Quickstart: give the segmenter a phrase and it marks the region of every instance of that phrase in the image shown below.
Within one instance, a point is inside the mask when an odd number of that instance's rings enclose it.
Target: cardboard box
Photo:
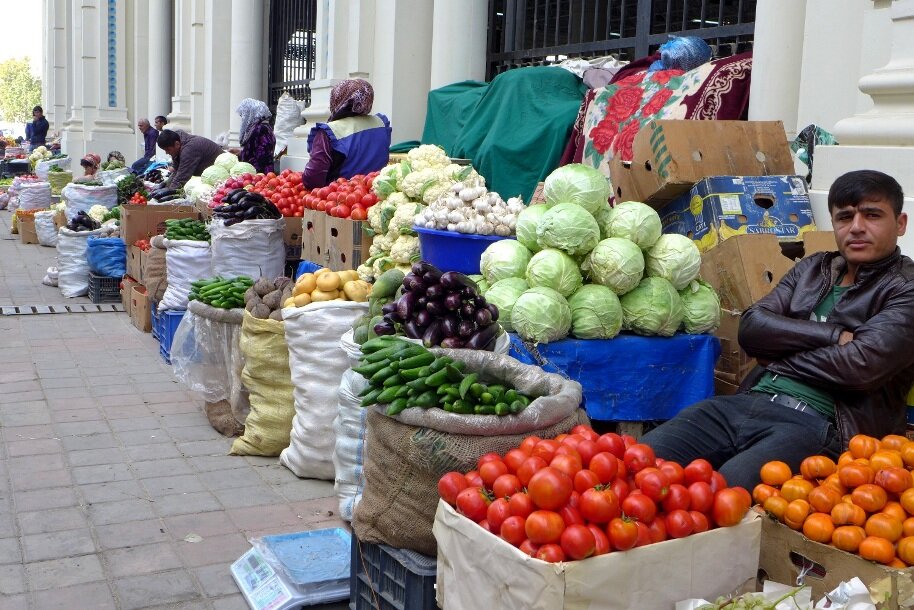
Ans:
[[[867,586],[879,610],[897,610],[901,608],[910,608],[914,597],[914,568],[899,570],[865,560],[857,555],[842,551],[834,547],[809,540],[800,533],[768,517],[762,517],[762,538],[759,565],[760,571],[770,580],[782,583],[794,583],[805,567],[810,570],[805,573],[804,584],[812,587],[813,599],[818,599],[835,588],[842,582],[857,577]]]
[[[539,182],[537,186],[532,195],[530,200],[529,205],[542,204],[546,202],[544,191],[544,182]]]
[[[303,258],[303,227],[304,223],[303,218],[299,217],[285,217],[284,241],[286,248],[286,260],[298,260]]]
[[[67,222],[66,214],[62,211],[58,211],[54,217],[55,225],[58,230],[66,226]]]
[[[151,318],[150,311],[151,301],[144,285],[138,285],[131,288],[131,311],[130,315],[133,325],[142,332],[151,332]]]
[[[816,229],[805,180],[798,176],[718,176],[701,180],[686,193],[669,203],[659,211],[664,233],[676,233],[690,237],[703,253],[724,241],[739,234],[772,234],[782,241],[789,242],[802,241],[803,233]]]
[[[140,284],[136,279],[127,275],[122,278],[120,289],[121,299],[122,305],[126,313],[130,316],[132,309],[132,289]]]
[[[127,246],[126,261],[126,267],[127,275],[132,277],[140,283],[143,283],[143,260],[146,253],[137,246],[129,245]]]
[[[328,260],[327,255],[326,222],[330,217],[323,212],[315,210],[311,210],[305,209],[303,215],[303,225],[302,234],[303,240],[302,247],[301,260],[307,260],[322,265],[326,265]]]
[[[128,246],[141,239],[148,239],[156,235],[165,234],[165,219],[199,218],[199,213],[192,205],[175,205],[161,204],[159,205],[128,205],[122,206],[120,225],[121,237]]]
[[[610,170],[616,201],[632,200],[645,202],[657,209],[690,189],[694,184],[707,177],[731,175],[749,176],[785,175],[794,173],[794,164],[782,122],[776,121],[712,121],[690,120],[658,120],[648,122],[638,131],[633,143],[633,157],[631,162],[623,162],[618,156],[611,161]]]
[[[336,218],[328,216],[326,221],[327,251],[327,261],[325,266],[334,271],[355,269],[369,258],[368,253],[372,240],[363,232],[362,227],[367,226],[367,222]]]
[[[22,244],[37,244],[39,243],[35,226],[34,215],[20,215],[17,219],[18,231],[20,238]]]
[[[721,323],[718,329],[713,333],[720,340],[721,348],[721,353],[714,370],[715,380],[737,388],[743,379],[757,364],[755,359],[747,355],[740,346],[738,340],[738,331],[742,312],[725,309],[721,310]]]

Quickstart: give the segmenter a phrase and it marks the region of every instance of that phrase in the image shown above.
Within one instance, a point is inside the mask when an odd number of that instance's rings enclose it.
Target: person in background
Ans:
[[[108,156],[106,161],[109,163],[115,160],[120,162],[124,168],[126,167],[126,163],[124,155],[120,152],[116,150],[109,152]]]
[[[906,432],[906,396],[914,381],[914,261],[901,254],[896,241],[906,232],[907,216],[902,210],[905,196],[897,180],[879,171],[859,170],[839,176],[829,190],[827,203],[839,251],[818,253],[799,261],[772,291],[741,314],[738,337],[739,345],[760,364],[743,381],[740,394],[709,398],[683,410],[677,416],[644,435],[642,442],[653,447],[657,457],[686,464],[697,458],[706,458],[731,484],[751,490],[760,480],[760,467],[770,460],[784,461],[796,472],[805,457],[820,454],[836,459],[854,434],[878,437]]]
[[[44,116],[42,106],[35,106],[33,109],[33,120],[31,124],[31,133],[29,137],[30,147],[32,149],[46,144],[46,140],[49,127],[49,123]]]
[[[157,115],[154,120],[154,126],[157,131],[160,132],[164,129],[168,122],[167,118],[162,115]]]
[[[166,129],[161,132],[157,139],[158,146],[170,156],[176,169],[167,182],[163,184],[159,190],[182,188],[187,181],[193,176],[200,176],[204,170],[214,164],[216,159],[223,151],[218,144],[204,137],[192,135],[180,130],[174,131]]]
[[[155,152],[156,142],[159,132],[150,125],[149,121],[145,118],[140,118],[137,123],[137,127],[144,137],[144,152],[142,157],[133,163],[130,169],[135,176],[143,173],[155,156]]]
[[[84,172],[84,176],[75,181],[83,181],[94,180],[100,165],[101,159],[99,155],[93,153],[89,153],[80,160],[80,164]]]
[[[241,118],[239,136],[241,147],[228,149],[238,156],[240,161],[249,163],[254,166],[258,173],[267,173],[273,171],[274,161],[274,151],[276,140],[270,121],[272,114],[264,102],[250,98],[245,98],[238,107],[237,112]]]
[[[382,169],[388,163],[391,132],[390,122],[384,114],[369,115],[373,101],[373,87],[364,79],[351,79],[340,82],[331,90],[330,101],[331,114],[327,123],[317,123],[311,130],[308,140],[310,159],[302,175],[302,181],[306,188],[323,187],[341,177],[348,179],[357,174],[365,174]]]

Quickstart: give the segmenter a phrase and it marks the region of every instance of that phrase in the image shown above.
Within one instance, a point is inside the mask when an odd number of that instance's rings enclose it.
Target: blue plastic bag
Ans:
[[[103,238],[89,237],[87,245],[87,262],[90,271],[97,275],[109,277],[123,277],[126,273],[126,249],[125,242],[119,238]]]
[[[310,261],[304,260],[299,263],[299,264],[295,274],[295,279],[306,273],[313,273],[323,268],[322,266]]]

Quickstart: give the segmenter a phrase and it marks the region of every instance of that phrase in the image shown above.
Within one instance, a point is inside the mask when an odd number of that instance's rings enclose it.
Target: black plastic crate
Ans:
[[[96,275],[90,271],[89,274],[88,291],[88,295],[92,303],[112,303],[121,301],[120,290],[120,284],[122,278]]]
[[[436,559],[410,550],[398,549],[385,545],[361,542],[353,533],[350,584],[350,610],[427,610],[437,608],[435,597],[435,586],[437,571]]]

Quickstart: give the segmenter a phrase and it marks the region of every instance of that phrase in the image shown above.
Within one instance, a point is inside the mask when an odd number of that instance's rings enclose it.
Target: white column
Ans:
[[[148,27],[148,39],[150,47],[147,70],[142,73],[148,84],[148,110],[150,123],[158,115],[167,115],[171,107],[173,39],[175,32],[173,28],[172,5],[172,0],[149,0]]]
[[[127,104],[128,89],[126,76],[127,70],[126,52],[127,26],[126,3],[120,3],[115,0],[97,0],[98,40],[98,54],[95,64],[98,71],[98,83],[95,118],[91,138],[93,140],[102,140],[113,149],[128,154],[136,145],[133,127],[128,119]]]
[[[70,99],[70,112],[64,126],[62,137],[62,148],[70,155],[78,158],[86,153],[84,127],[86,119],[86,108],[93,105],[95,89],[98,74],[96,62],[98,36],[97,27],[97,19],[87,18],[87,13],[96,9],[90,4],[91,0],[70,0],[70,25],[73,34],[71,38],[72,50],[70,54],[72,61],[71,71],[72,95]]]
[[[127,40],[127,63],[131,68],[127,73],[128,116],[131,121],[131,125],[135,126],[140,118],[148,118],[151,124],[153,118],[149,116],[149,68],[150,56],[157,49],[150,44],[148,23],[151,4],[151,0],[137,0],[127,4],[130,35]],[[137,129],[132,150],[122,150],[129,164],[141,156],[145,147],[141,133]]]
[[[67,77],[70,49],[68,0],[45,0],[44,5],[46,20],[45,30],[46,40],[44,64],[44,73],[42,77],[43,89],[43,106],[53,132],[60,132],[68,116],[69,108],[69,95]]]
[[[42,33],[42,46],[44,53],[41,69],[42,94],[40,103],[44,109],[44,114],[50,125],[50,131],[53,132],[55,127],[55,113],[53,104],[54,94],[53,70],[54,55],[53,51],[54,41],[54,15],[50,0],[43,0],[42,5],[42,19],[44,26]]]
[[[207,54],[204,26],[206,18],[206,0],[192,0],[191,23],[191,34],[192,46],[190,63],[191,67],[190,88],[191,118],[191,132],[200,135],[212,138],[215,134],[205,133],[204,126],[206,110],[203,98],[204,94],[206,58]]]
[[[254,58],[261,57],[263,45],[263,18],[264,4],[259,0],[231,0],[231,37],[230,60],[232,65],[228,108],[230,124],[230,144],[237,147],[239,141],[240,117],[236,111],[241,100],[246,98],[263,99],[264,93],[262,86],[266,61],[255,61]]]
[[[314,123],[324,121],[329,117],[329,96],[333,86],[348,77],[348,56],[350,33],[350,6],[358,7],[361,2],[357,0],[318,0],[315,52],[316,56],[316,77],[311,83],[311,105],[301,114],[308,122],[295,130],[296,137],[306,137]],[[376,0],[366,0],[373,4]]]
[[[756,10],[752,73],[749,109],[749,120],[779,120],[783,122],[789,140],[796,136],[805,26],[806,0],[764,0],[758,3]]]
[[[201,134],[213,140],[220,134],[229,131],[230,113],[230,89],[229,80],[234,78],[232,71],[226,69],[226,58],[230,56],[231,40],[225,33],[232,33],[232,12],[225,9],[225,3],[218,0],[206,0],[205,5],[206,18],[204,23],[205,53],[204,81],[202,102],[203,108],[203,122]],[[255,58],[255,54],[248,57]]]
[[[349,10],[346,58],[348,63],[347,76],[351,78],[360,78],[369,79],[373,70],[374,62],[375,35],[374,26],[376,18],[376,0],[362,0],[357,2],[352,2]]]
[[[171,111],[167,116],[170,129],[191,130],[191,106],[192,68],[191,63],[193,59],[191,21],[193,0],[176,0],[174,15],[174,94],[171,100]]]
[[[432,39],[430,87],[433,89],[464,80],[485,81],[488,16],[488,0],[434,0]],[[796,0],[799,5],[806,0]],[[782,0],[789,3],[793,0]]]

